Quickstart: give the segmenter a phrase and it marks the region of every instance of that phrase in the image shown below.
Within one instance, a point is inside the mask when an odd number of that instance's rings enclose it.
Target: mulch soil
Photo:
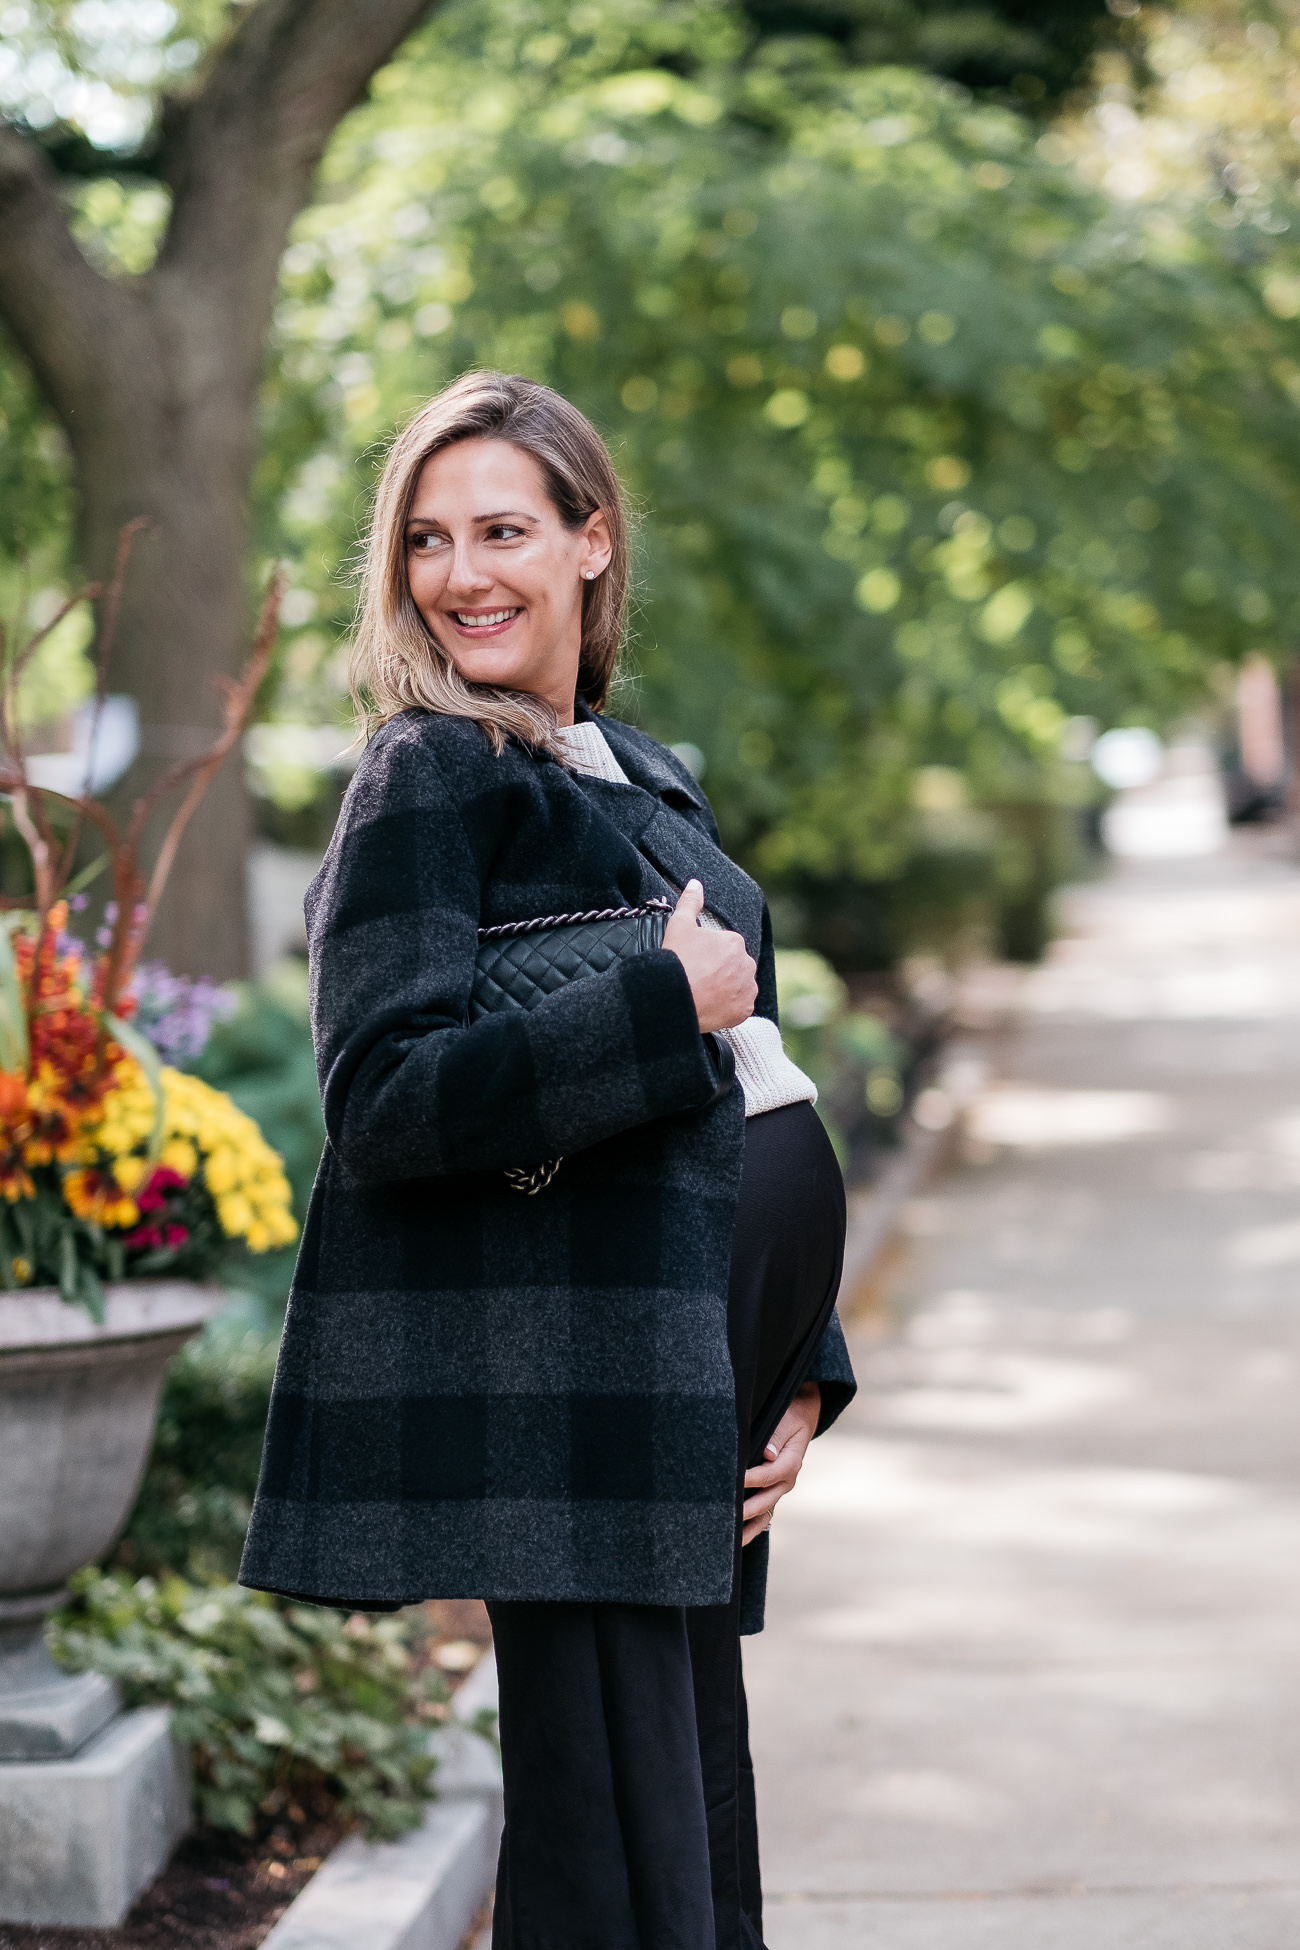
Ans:
[[[202,1824],[183,1839],[160,1878],[142,1894],[120,1927],[108,1930],[0,1923],[0,1950],[257,1950],[286,1909],[348,1830],[343,1823],[294,1809],[249,1840]],[[425,1608],[431,1629],[428,1652],[436,1660],[439,1647],[456,1640],[486,1646],[491,1636],[485,1608],[476,1601],[431,1601]],[[454,1688],[464,1674],[448,1671],[447,1678]]]

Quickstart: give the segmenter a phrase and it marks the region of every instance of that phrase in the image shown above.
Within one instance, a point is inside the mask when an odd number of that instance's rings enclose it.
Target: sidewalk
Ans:
[[[1066,938],[1023,987],[1018,1025],[993,1043],[996,1083],[977,1107],[973,1156],[910,1206],[910,1244],[891,1285],[888,1321],[853,1324],[860,1399],[813,1455],[775,1527],[768,1632],[745,1648],[759,1783],[770,1950],[1295,1950],[1300,1934],[1300,868],[1258,836],[1210,859],[1131,864],[1069,898]]]

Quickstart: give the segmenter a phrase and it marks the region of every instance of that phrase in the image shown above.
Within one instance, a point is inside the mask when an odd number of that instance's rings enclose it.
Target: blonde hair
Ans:
[[[622,639],[629,574],[628,522],[620,485],[604,443],[587,418],[554,390],[517,375],[473,369],[428,401],[394,439],[378,486],[364,549],[358,617],[349,663],[349,686],[365,736],[400,712],[414,706],[478,722],[499,755],[509,735],[554,751],[556,722],[550,703],[530,694],[466,682],[415,606],[407,573],[406,523],[421,470],[433,453],[472,437],[502,439],[531,455],[541,468],[548,495],[566,527],[576,529],[598,509],[604,513],[614,549],[608,566],[598,578],[583,585],[578,695],[595,711],[605,703]]]

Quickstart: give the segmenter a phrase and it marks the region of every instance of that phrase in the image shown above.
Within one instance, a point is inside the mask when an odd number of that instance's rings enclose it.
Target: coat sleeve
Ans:
[[[818,1382],[821,1390],[821,1411],[815,1435],[824,1434],[857,1393],[857,1384],[837,1308],[832,1313],[815,1353],[806,1379]]]
[[[468,1007],[477,943],[482,869],[458,806],[426,744],[411,735],[380,736],[357,771],[333,844],[308,900],[315,1042],[327,1133],[338,1160],[353,1177],[368,1182],[532,1165],[586,1148],[640,1123],[706,1106],[718,1083],[681,962],[669,950],[650,951],[560,989],[532,1011],[488,1015],[469,1025]]]

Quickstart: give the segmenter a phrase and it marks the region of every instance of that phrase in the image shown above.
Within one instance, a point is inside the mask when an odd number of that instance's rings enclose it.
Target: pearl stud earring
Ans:
[[[594,571],[589,570],[584,572],[584,579],[589,581],[594,579],[595,575]]]

